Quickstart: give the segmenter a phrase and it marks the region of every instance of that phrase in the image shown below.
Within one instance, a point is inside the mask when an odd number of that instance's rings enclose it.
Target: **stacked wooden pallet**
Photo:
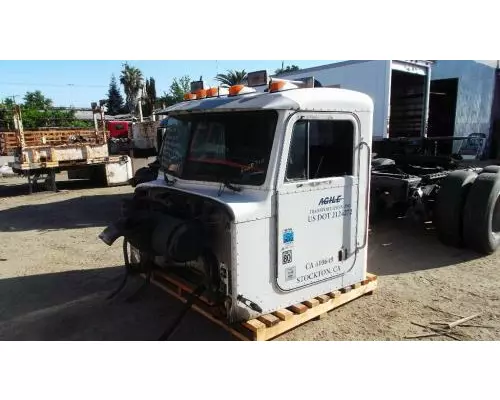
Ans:
[[[46,146],[56,146],[74,144],[80,142],[89,144],[102,143],[103,141],[102,131],[97,133],[93,130],[73,130],[69,129],[67,130],[28,131],[24,131],[24,138],[26,147]],[[9,132],[0,132],[0,154],[6,155],[13,152],[20,144],[15,132]]]
[[[314,319],[320,319],[326,316],[328,312],[363,295],[372,294],[377,287],[377,276],[368,273],[366,278],[360,282],[342,289],[321,295],[303,302],[245,322],[231,325],[214,312],[212,305],[202,299],[201,303],[193,305],[193,309],[232,334],[237,338],[242,340],[265,341],[270,340],[305,323]],[[179,278],[162,272],[156,271],[153,275],[152,282],[161,289],[183,302],[187,302],[187,295],[194,290],[191,285]]]
[[[263,341],[269,340],[314,319],[321,319],[325,317],[328,312],[342,305],[366,294],[372,294],[377,286],[377,276],[368,273],[366,279],[360,282],[333,292],[327,293],[278,311],[244,322],[243,326],[252,340]]]

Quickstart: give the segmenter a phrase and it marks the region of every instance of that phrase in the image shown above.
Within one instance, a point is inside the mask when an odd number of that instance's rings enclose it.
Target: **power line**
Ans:
[[[67,84],[56,84],[38,83],[34,83],[12,82],[0,82],[0,85],[7,85],[28,86],[35,86],[56,87],[75,87],[96,88],[106,88],[109,86],[101,85],[82,85],[69,83]]]

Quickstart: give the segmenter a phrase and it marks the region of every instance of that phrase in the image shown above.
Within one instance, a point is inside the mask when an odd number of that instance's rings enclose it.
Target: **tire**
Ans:
[[[395,164],[395,161],[391,159],[385,158],[378,158],[372,160],[372,167],[379,167],[393,165]]]
[[[443,181],[437,196],[434,217],[434,224],[436,228],[439,239],[443,244],[456,247],[463,247],[464,243],[462,234],[463,228],[463,212],[469,190],[478,175],[472,171],[458,170],[450,173]]]
[[[465,243],[470,249],[483,254],[492,254],[497,250],[500,244],[500,176],[494,173],[482,173],[477,178],[471,188],[466,202],[464,212],[463,235]]]
[[[486,167],[481,171],[481,175],[483,173],[487,173],[500,174],[500,166],[498,165],[491,165]]]

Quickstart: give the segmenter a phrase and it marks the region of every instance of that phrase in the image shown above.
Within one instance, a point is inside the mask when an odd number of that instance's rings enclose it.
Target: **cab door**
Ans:
[[[359,170],[360,128],[358,119],[350,113],[297,113],[291,117],[287,126],[277,185],[277,226],[278,232],[277,285],[283,291],[290,291],[325,282],[331,284],[333,280],[340,278],[354,267],[356,259],[356,249],[358,245],[357,212],[359,200]]]

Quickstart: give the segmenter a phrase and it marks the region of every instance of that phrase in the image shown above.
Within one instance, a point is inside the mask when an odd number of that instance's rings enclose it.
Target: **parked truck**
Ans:
[[[106,121],[106,128],[108,132],[108,147],[110,155],[129,155],[130,151],[130,133],[132,122],[130,121],[120,121],[122,120],[115,121]]]
[[[269,78],[264,70],[249,74],[246,85],[233,85],[225,95],[219,88],[199,88],[186,95],[186,101],[162,110],[168,117],[158,164],[137,180],[133,199],[125,205],[123,218],[102,231],[101,239],[110,246],[120,236],[124,237],[124,254],[128,270],[160,269],[181,277],[202,291],[219,308],[228,321],[240,321],[257,317],[362,281],[366,278],[368,258],[368,230],[370,213],[382,205],[400,214],[418,216],[421,221],[433,222],[442,241],[452,246],[466,246],[482,254],[490,254],[500,246],[500,166],[493,165],[485,167],[463,166],[460,159],[398,154],[391,159],[372,156],[375,102],[367,94],[340,88],[316,87],[316,77],[304,77],[298,80]]]
[[[373,150],[376,154],[389,156],[393,153],[401,151],[432,155],[448,155],[454,153],[469,158],[480,159],[486,156],[487,132],[471,132],[465,137],[452,137],[449,132],[443,132],[438,129],[442,124],[442,118],[455,118],[450,115],[439,115],[440,110],[429,110],[433,100],[441,99],[448,94],[432,90],[431,80],[433,62],[428,60],[351,60],[280,74],[287,79],[301,79],[305,77],[314,76],[316,86],[348,89],[365,93],[374,100]]]
[[[404,137],[425,137],[427,132],[427,124],[429,113],[430,88],[432,63],[424,60],[353,60],[305,69],[283,74],[279,76],[290,80],[306,78],[312,75],[316,81],[316,86],[347,89],[361,92],[367,94],[374,101],[373,140]]]
[[[130,158],[125,155],[120,156],[110,155],[108,145],[109,132],[105,128],[92,130],[59,129],[23,131],[22,118],[19,106],[14,107],[14,123],[16,131],[2,134],[0,153],[13,151],[14,161],[9,164],[13,171],[28,178],[29,193],[32,193],[39,180],[43,179],[47,189],[56,191],[56,174],[66,170],[69,179],[90,179],[107,186],[128,184],[132,176],[132,167]]]
[[[158,151],[158,131],[161,121],[152,120],[140,121],[132,123],[129,131],[130,145],[129,151],[131,156],[135,158],[146,158],[156,156]]]

